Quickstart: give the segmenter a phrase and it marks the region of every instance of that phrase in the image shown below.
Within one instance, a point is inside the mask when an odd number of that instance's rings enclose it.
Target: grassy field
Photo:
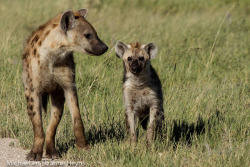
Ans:
[[[53,1],[47,0],[14,0],[8,1],[0,0],[0,52],[0,137],[8,137],[17,138],[23,147],[30,150],[33,140],[33,133],[26,109],[26,104],[22,82],[21,66],[22,68],[21,54],[25,40],[32,30],[60,12],[71,9],[89,8],[89,13],[87,18],[96,29],[100,37],[110,48],[106,54],[100,57],[92,57],[75,53],[77,87],[82,118],[84,122],[87,137],[91,144],[91,151],[76,150],[71,118],[68,108],[66,107],[56,135],[56,146],[60,151],[64,160],[83,161],[86,165],[95,166],[244,166],[250,166],[250,145],[249,141],[250,119],[250,89],[249,85],[250,57],[250,2],[246,0],[235,1],[231,0],[180,0],[176,1],[152,0],[147,1],[137,0],[131,1],[99,0],[95,1],[87,0],[57,0]],[[137,147],[131,147],[127,139],[125,128],[122,92],[122,77],[123,73],[122,60],[115,57],[114,45],[117,40],[121,40],[127,43],[138,41],[143,43],[154,42],[160,47],[158,57],[152,62],[162,82],[164,94],[165,125],[161,139],[157,139],[152,149],[145,149],[146,133],[139,127],[139,141]],[[50,118],[50,111],[47,115],[43,113],[44,130],[47,126]]]

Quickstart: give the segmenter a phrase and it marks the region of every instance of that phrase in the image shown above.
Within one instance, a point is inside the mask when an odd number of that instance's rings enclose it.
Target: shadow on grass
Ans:
[[[223,120],[223,117],[220,111],[216,110],[216,111],[208,120],[204,121],[201,116],[199,116],[197,122],[195,123],[188,124],[185,120],[179,121],[181,120],[174,120],[172,124],[173,128],[172,129],[171,140],[175,145],[175,146],[180,142],[184,142],[189,145],[191,145],[193,136],[195,135],[199,136],[210,132],[212,127],[213,127],[220,123],[221,120]]]
[[[124,122],[115,122],[113,119],[112,121],[108,121],[109,123],[100,124],[99,126],[91,126],[88,131],[85,131],[85,134],[87,139],[91,145],[94,145],[98,143],[106,142],[107,140],[111,140],[122,141],[125,137],[126,129],[125,131],[125,126]],[[59,138],[57,141],[57,146],[59,150],[60,154],[65,153],[71,148],[75,148],[76,141],[75,139],[71,139],[67,141],[64,142],[60,142]]]
[[[188,145],[191,145],[193,136],[195,135],[199,136],[211,131],[211,128],[220,123],[220,121],[224,119],[223,118],[222,114],[217,110],[209,119],[205,121],[199,115],[197,122],[189,124],[184,120],[175,120],[166,126],[161,130],[161,134],[159,136],[160,141],[164,141],[164,138],[165,140],[167,134],[167,130],[171,130],[170,136],[171,142],[173,142],[175,147],[179,144],[177,143],[183,142]],[[126,133],[125,123],[121,121],[119,122],[114,121],[116,120],[111,120],[106,123],[102,124],[98,126],[91,126],[88,131],[85,132],[86,136],[88,140],[91,145],[96,145],[94,144],[105,142],[108,140],[114,140],[118,142],[124,140]],[[74,148],[75,146],[75,139],[71,139],[71,140],[64,142],[57,141],[57,145],[60,153],[65,153],[67,152],[69,148]]]
[[[65,153],[71,148],[75,148],[75,143],[76,143],[75,139],[71,139],[65,142],[60,142],[59,138],[57,141],[57,145],[56,145],[60,154]]]
[[[122,122],[116,122],[113,120],[114,121],[110,121],[110,123],[107,123],[103,124],[98,126],[100,127],[94,127],[96,126],[91,127],[89,131],[86,134],[87,137],[89,142],[94,145],[94,144],[102,142],[104,142],[109,139],[109,140],[112,139],[112,140],[114,139],[117,141],[122,141],[125,137],[126,130],[125,128],[125,124]]]

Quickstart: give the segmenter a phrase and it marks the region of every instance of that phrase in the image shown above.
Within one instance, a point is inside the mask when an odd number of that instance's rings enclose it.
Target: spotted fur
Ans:
[[[82,9],[76,12],[68,11],[58,15],[36,29],[27,40],[22,56],[23,68],[23,80],[27,105],[28,114],[33,125],[34,137],[34,141],[33,146],[30,152],[27,156],[27,160],[41,160],[43,151],[44,142],[46,141],[46,156],[50,158],[58,156],[59,154],[55,147],[55,136],[57,127],[61,119],[65,100],[69,107],[72,116],[74,133],[77,147],[82,148],[88,148],[89,146],[84,133],[84,128],[80,114],[76,89],[75,76],[75,65],[73,57],[73,51],[77,51],[94,55],[100,55],[107,51],[108,47],[99,39],[95,30],[89,22],[85,18],[87,13],[87,9]],[[50,96],[52,104],[51,119],[46,132],[46,139],[43,129],[41,107],[46,111],[48,96]]]

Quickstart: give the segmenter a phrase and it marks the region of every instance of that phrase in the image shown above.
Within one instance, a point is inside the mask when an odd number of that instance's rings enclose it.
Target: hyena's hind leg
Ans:
[[[62,88],[58,88],[57,90],[51,93],[51,98],[52,106],[50,122],[47,129],[46,134],[46,156],[49,158],[56,158],[60,156],[59,152],[55,149],[55,139],[56,131],[57,127],[60,122],[63,112],[65,99],[63,90]]]
[[[29,90],[27,88],[26,92],[27,104],[28,114],[32,123],[33,127],[34,135],[34,139],[33,146],[30,152],[27,156],[27,160],[35,161],[33,160],[39,161],[42,159],[43,149],[45,135],[44,134],[42,122],[41,103],[41,94],[36,90],[34,90],[33,88]]]

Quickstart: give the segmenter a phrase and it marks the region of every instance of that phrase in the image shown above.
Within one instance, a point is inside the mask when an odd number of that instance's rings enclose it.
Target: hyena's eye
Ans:
[[[91,37],[91,34],[84,34],[84,36],[88,39],[92,38]]]
[[[144,57],[139,57],[139,60],[142,61],[144,60]]]
[[[127,60],[130,61],[133,59],[130,57],[128,57]]]

